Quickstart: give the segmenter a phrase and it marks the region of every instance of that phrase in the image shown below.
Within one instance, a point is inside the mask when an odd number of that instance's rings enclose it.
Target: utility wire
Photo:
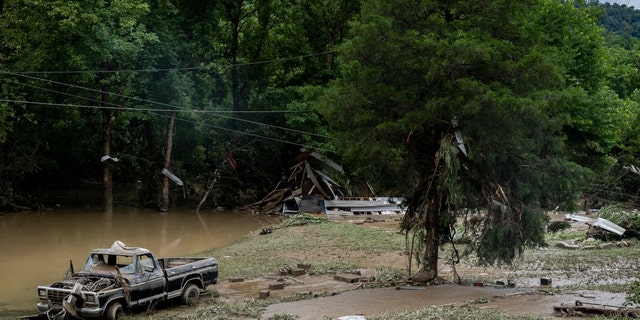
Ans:
[[[176,117],[175,120],[186,123],[197,125],[202,127],[231,132],[239,134],[251,136],[265,140],[283,143],[298,146],[304,147],[305,145],[298,143],[266,136],[243,131],[236,130],[218,126],[211,125],[196,121]],[[104,109],[131,110],[140,111],[140,109],[128,107],[108,106],[81,105],[37,102],[0,99],[0,102],[5,102],[31,104],[54,106],[74,107],[79,108]],[[171,117],[163,112],[171,111],[172,110],[160,109],[144,109],[153,115],[166,118],[170,118]],[[326,149],[316,147],[317,150],[324,150]]]
[[[111,92],[102,91],[97,89],[90,88],[71,84],[61,82],[42,78],[31,76],[25,74],[21,74],[0,70],[0,74],[7,74],[26,78],[34,80],[42,81],[51,83],[70,87],[89,91],[102,94],[108,94],[116,97],[133,100],[145,103],[154,104],[167,107],[174,108],[178,108],[177,106],[169,104],[158,102],[150,101],[150,100],[133,97]]]
[[[298,143],[280,139],[270,137],[256,134],[248,132],[231,129],[223,127],[206,124],[196,121],[178,118],[174,118],[178,121],[182,122],[201,126],[207,128],[241,134],[250,136],[265,140],[266,140],[293,145],[301,147],[307,147],[305,145]],[[152,112],[151,113],[160,117],[169,118],[169,115]],[[325,149],[317,147],[313,149],[320,150],[325,150]]]
[[[37,104],[53,106],[62,106],[71,107],[76,106],[82,108],[115,109],[141,111],[172,112],[172,111],[199,112],[198,110],[192,110],[169,104],[124,95],[81,86],[69,84],[57,81],[25,75],[11,73],[0,70],[0,73],[12,74],[30,79],[48,82],[56,84],[103,94],[108,94],[125,99],[129,99],[145,103],[170,107],[173,109],[147,109],[126,107],[109,103],[111,107],[103,106],[105,105],[95,106],[64,104],[48,103],[42,102],[42,103],[27,101],[1,100],[8,102],[31,104]],[[299,133],[327,139],[334,139],[331,137],[317,134],[289,128],[238,118],[219,115],[215,116],[231,119],[238,121],[269,127],[277,129]],[[102,104],[102,102],[97,100],[54,90],[32,85],[17,83],[23,85],[59,94],[70,95],[79,98],[85,99]],[[263,111],[255,111],[255,113],[263,113]]]
[[[61,71],[15,71],[16,74],[85,74],[90,73],[94,74],[107,73],[133,73],[137,72],[141,73],[156,72],[183,71],[188,71],[209,70],[214,67],[227,68],[248,66],[266,64],[289,61],[324,55],[334,53],[334,51],[326,51],[324,52],[314,53],[292,57],[280,58],[252,62],[218,65],[195,67],[160,68],[140,69],[110,70],[83,70]]]
[[[162,113],[173,112],[177,111],[182,112],[181,110],[155,109],[145,108],[127,107],[110,103],[105,103],[109,105],[85,105],[61,103],[41,102],[18,100],[0,99],[0,102],[15,103],[19,104],[36,105],[59,107],[66,107],[81,108],[94,109],[115,110],[140,111],[149,112],[156,115],[160,115]],[[218,117],[241,121],[263,126],[294,132],[306,135],[315,136],[329,139],[333,139],[332,137],[316,134],[295,129],[272,125],[264,123],[220,115],[215,115]],[[239,130],[234,132],[240,132]],[[194,121],[193,123],[198,123]]]
[[[107,103],[93,99],[66,93],[41,87],[24,84],[23,85],[42,90],[70,96],[95,102],[99,104],[98,106],[80,105],[49,103],[26,101],[21,101],[4,99],[0,100],[4,102],[70,107],[84,108],[129,110],[136,111],[147,111],[153,114],[166,117],[158,112],[169,112],[173,111],[190,112],[207,112],[198,110],[188,110],[174,105],[118,94],[61,82],[37,77],[30,76],[27,74],[44,74],[59,73],[63,74],[80,73],[102,73],[135,72],[181,71],[209,69],[211,67],[194,67],[190,68],[145,69],[137,70],[112,70],[70,71],[51,71],[47,72],[43,71],[33,72],[8,72],[0,69],[0,74],[5,74],[23,77],[28,79],[47,82],[55,84],[102,94],[107,94],[125,99],[129,99],[145,103],[168,107],[174,109],[158,109],[126,107],[111,103]],[[225,128],[216,126],[207,125],[193,121],[176,118],[179,121],[192,123],[216,129],[234,132],[252,136],[263,139],[301,146],[301,144],[254,134]],[[216,115],[219,117],[240,121],[313,136],[331,139],[331,137],[326,136],[259,122],[231,117]],[[230,67],[265,64],[276,62],[286,61],[322,55],[329,53],[330,51],[318,53],[294,57],[228,65]],[[256,111],[256,113],[266,113],[263,111]],[[213,111],[210,113],[219,113]]]
[[[137,111],[160,112],[175,112],[179,110],[159,109],[140,108],[132,107],[126,107],[110,103],[105,103],[99,102],[105,105],[86,105],[74,104],[62,103],[42,102],[19,100],[0,99],[0,102],[14,103],[18,104],[35,105],[62,107],[84,108],[93,109],[118,110]],[[91,101],[95,101],[96,100],[88,99]]]
[[[209,110],[191,109],[181,108],[175,105],[175,109],[162,109],[140,108],[135,108],[127,107],[117,104],[106,102],[91,98],[42,87],[15,81],[6,81],[10,83],[48,92],[86,100],[103,105],[110,105],[116,107],[115,109],[135,110],[142,111],[171,112],[176,111],[192,113],[214,113],[212,114],[221,113],[255,113],[259,114],[268,113],[308,113],[312,111],[281,110],[265,110],[261,111],[251,110],[243,110],[239,111],[227,110]],[[39,102],[12,100],[3,100],[6,102],[10,102],[32,104],[48,104]],[[78,107],[90,107],[92,106],[87,106],[71,104],[57,104],[61,106]],[[231,117],[229,118],[241,121],[244,119],[238,119]]]

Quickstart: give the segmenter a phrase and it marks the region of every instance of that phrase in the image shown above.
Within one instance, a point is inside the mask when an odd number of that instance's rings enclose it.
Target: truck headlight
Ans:
[[[42,298],[46,298],[47,297],[47,293],[46,289],[38,289],[38,296]]]
[[[85,300],[87,304],[96,304],[96,296],[91,294],[87,294],[85,298],[87,299]]]

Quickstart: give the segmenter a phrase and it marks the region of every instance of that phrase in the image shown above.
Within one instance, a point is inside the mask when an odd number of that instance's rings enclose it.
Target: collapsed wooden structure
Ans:
[[[322,167],[328,167],[340,174],[344,174],[343,167],[323,156],[311,150],[301,149],[302,153],[297,159],[298,163],[292,167],[288,177],[284,176],[275,188],[261,200],[250,205],[254,210],[264,214],[281,214],[286,213],[293,214],[301,212],[310,213],[325,213],[336,210],[356,213],[383,212],[402,212],[401,199],[389,198],[347,197],[345,190],[324,171]]]

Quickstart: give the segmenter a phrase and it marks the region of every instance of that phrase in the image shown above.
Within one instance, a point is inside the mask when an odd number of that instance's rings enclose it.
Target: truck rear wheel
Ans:
[[[196,304],[200,296],[200,291],[199,287],[195,284],[194,283],[190,283],[185,286],[180,298],[182,304],[187,305],[192,305]]]
[[[121,303],[117,301],[115,301],[110,304],[109,305],[105,313],[105,319],[108,320],[116,320],[121,316],[123,312],[123,308]]]

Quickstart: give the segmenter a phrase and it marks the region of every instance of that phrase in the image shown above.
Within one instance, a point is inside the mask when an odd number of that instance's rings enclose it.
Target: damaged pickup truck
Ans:
[[[82,269],[75,274],[71,269],[71,276],[67,279],[48,286],[38,286],[37,290],[39,302],[37,306],[41,313],[33,319],[63,319],[104,318],[110,320],[115,320],[124,312],[134,311],[164,300],[177,299],[184,304],[192,304],[199,299],[201,291],[211,284],[216,284],[218,277],[218,261],[214,258],[156,258],[149,250],[137,247],[129,247],[117,240],[110,248],[92,250]]]

